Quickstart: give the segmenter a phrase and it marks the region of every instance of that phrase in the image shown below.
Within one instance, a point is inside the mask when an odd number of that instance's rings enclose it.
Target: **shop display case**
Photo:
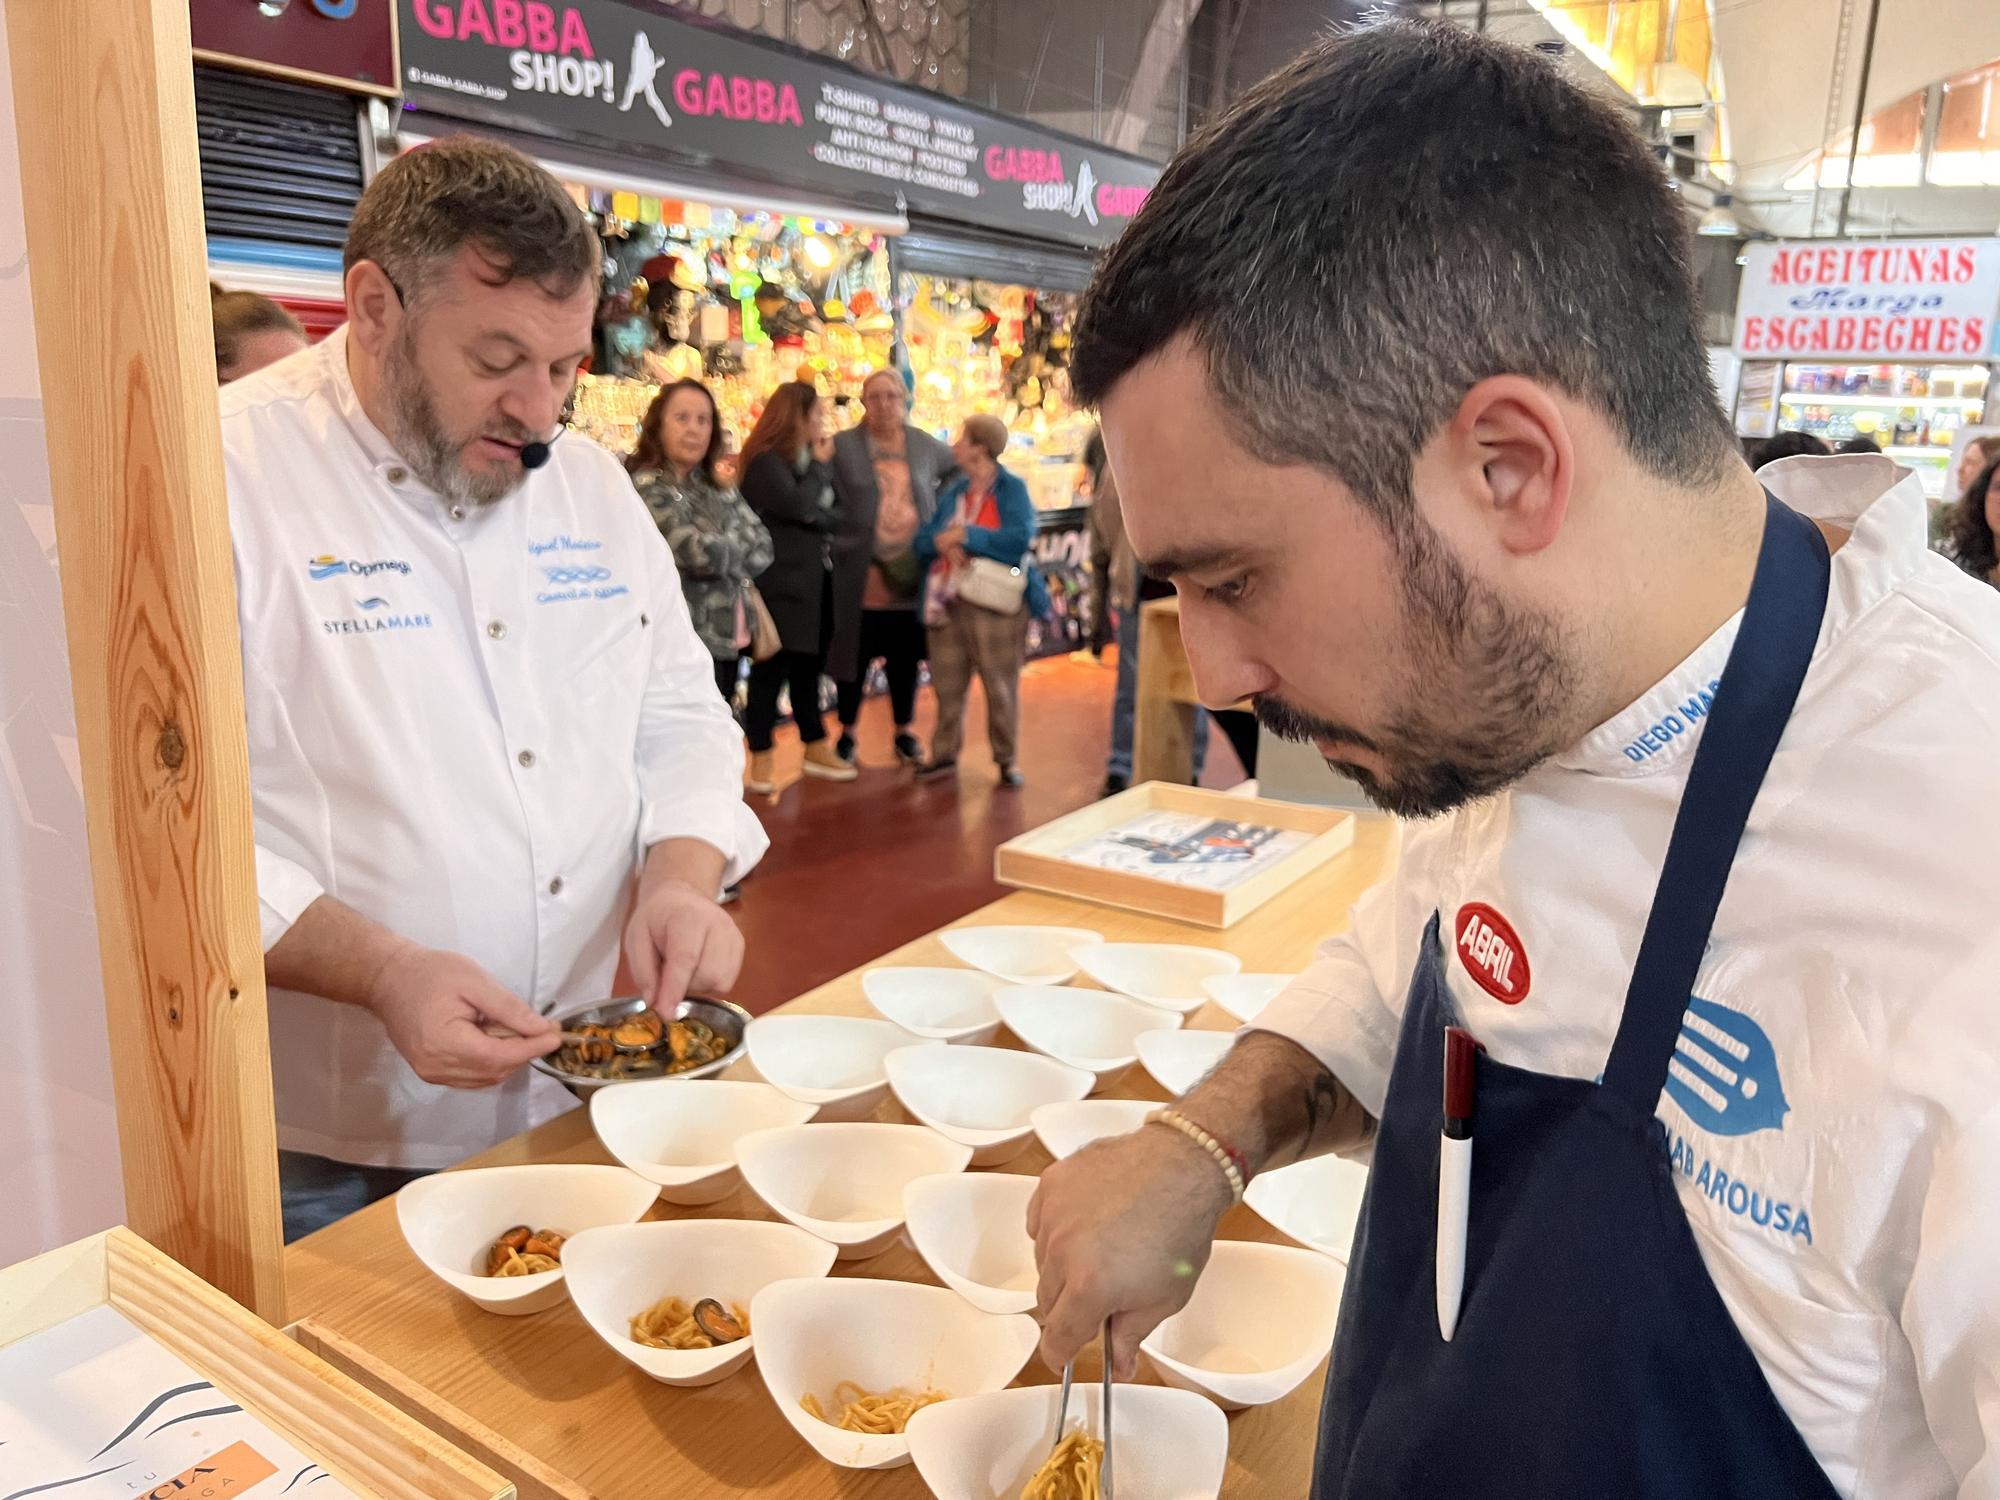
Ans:
[[[1024,480],[1039,510],[1065,510],[1088,498],[1082,456],[1092,431],[1091,418],[1071,403],[1067,375],[1072,323],[1080,297],[1075,294],[986,281],[905,272],[898,287],[905,341],[915,382],[911,421],[947,440],[965,416],[980,411],[1001,416],[1014,435],[1006,464]]]
[[[1918,472],[1931,499],[1948,499],[1949,465],[1958,431],[1983,422],[1989,373],[1987,365],[1827,364],[1792,362],[1785,365],[1778,402],[1778,429],[1807,431],[1834,445],[1858,437],[1873,438],[1886,454]]]
[[[837,222],[606,191],[571,183],[571,195],[589,212],[605,241],[607,268],[594,342],[592,371],[580,380],[571,425],[618,454],[632,451],[646,410],[660,386],[682,378],[703,379],[715,393],[731,451],[747,436],[771,391],[784,381],[803,377],[837,400],[855,396],[869,371],[889,362],[894,340],[885,237]]]

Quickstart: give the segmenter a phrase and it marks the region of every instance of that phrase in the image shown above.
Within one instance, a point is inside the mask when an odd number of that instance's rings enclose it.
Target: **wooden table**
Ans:
[[[603,1345],[570,1304],[518,1320],[488,1314],[435,1279],[408,1250],[396,1225],[393,1202],[384,1201],[291,1247],[286,1254],[291,1303],[306,1343],[519,1484],[523,1500],[650,1500],[754,1493],[780,1497],[921,1497],[926,1490],[913,1467],[880,1472],[843,1471],[821,1461],[778,1413],[754,1366],[711,1388],[673,1389],[651,1381]],[[1381,867],[1387,823],[1368,816],[1350,850],[1228,931],[1219,933],[1052,896],[1015,893],[956,924],[1039,923],[1092,927],[1114,940],[1196,942],[1235,951],[1255,971],[1295,971],[1308,963],[1319,940],[1345,924],[1348,908]],[[1323,1370],[1282,1402],[1233,1415],[1224,1497],[1298,1496],[1307,1493]],[[609,1161],[580,1109],[468,1162],[468,1166],[538,1161]],[[868,1014],[857,971],[803,995],[784,1009],[804,1013]],[[876,1258],[836,1265],[835,1273],[936,1282],[915,1252],[901,1242]],[[652,1216],[776,1218],[748,1189],[705,1209],[656,1205]],[[933,935],[884,956],[890,966],[952,963]],[[1275,1241],[1279,1236],[1246,1208],[1237,1208],[1222,1223],[1224,1237]],[[1111,1092],[1129,1097],[1165,1098],[1136,1066]],[[1003,1170],[1038,1173],[1049,1160],[1037,1145]],[[1227,1028],[1230,1018],[1210,1005],[1189,1020],[1197,1028]],[[1021,1379],[1048,1380],[1037,1360]],[[892,1097],[881,1117],[904,1119]]]

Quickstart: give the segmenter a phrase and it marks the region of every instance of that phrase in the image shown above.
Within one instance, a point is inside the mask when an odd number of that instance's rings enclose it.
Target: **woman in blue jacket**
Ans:
[[[921,611],[927,630],[932,684],[940,705],[930,758],[918,771],[925,778],[954,774],[961,745],[966,698],[975,671],[985,688],[990,745],[1002,786],[1017,787],[1023,782],[1017,765],[1018,685],[1024,660],[1030,614],[1046,610],[1046,596],[1028,556],[1037,519],[1026,485],[997,462],[1009,439],[1008,429],[996,416],[970,416],[952,448],[961,476],[940,494],[933,514],[917,533],[912,549],[927,568]],[[1012,594],[1002,575],[973,576],[975,558],[1022,571]]]

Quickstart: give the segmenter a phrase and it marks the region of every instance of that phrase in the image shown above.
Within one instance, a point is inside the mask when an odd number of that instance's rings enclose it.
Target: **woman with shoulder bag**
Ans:
[[[701,382],[687,378],[662,389],[645,414],[637,447],[626,464],[636,487],[672,551],[695,630],[715,660],[717,687],[726,701],[734,703],[742,652],[753,647],[754,628],[760,609],[751,580],[771,565],[773,553],[771,534],[734,487],[720,481],[715,467],[725,439],[713,394]]]
[[[831,625],[830,544],[839,524],[831,473],[832,436],[818,392],[809,383],[789,382],[775,391],[743,447],[739,462],[742,495],[770,530],[774,559],[754,581],[775,624],[782,649],[751,667],[745,721],[751,756],[747,786],[756,793],[776,790],[773,742],[779,692],[789,684],[793,717],[805,746],[804,772],[809,776],[838,781],[853,781],[859,773],[840,759],[829,742],[818,697]]]
[[[928,630],[928,652],[939,709],[931,756],[918,773],[924,779],[956,772],[966,700],[975,671],[985,688],[990,745],[1003,787],[1019,787],[1023,779],[1018,768],[1018,684],[1025,656],[1030,615],[1046,612],[1046,593],[1028,555],[1035,528],[1035,508],[1023,481],[997,463],[1010,435],[998,417],[982,414],[969,417],[951,450],[962,475],[940,494],[935,513],[917,534],[913,551],[928,566],[921,612]]]

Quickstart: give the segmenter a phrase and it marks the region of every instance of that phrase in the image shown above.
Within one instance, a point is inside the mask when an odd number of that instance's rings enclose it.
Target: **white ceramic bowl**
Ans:
[[[710,1204],[728,1195],[741,1183],[734,1152],[737,1139],[755,1131],[802,1124],[814,1117],[814,1106],[794,1101],[769,1084],[708,1079],[687,1081],[672,1078],[631,1083],[594,1092],[589,1106],[592,1124],[601,1143],[623,1166],[658,1185],[660,1198],[682,1205]]]
[[[637,1222],[657,1199],[657,1186],[619,1166],[583,1164],[543,1164],[450,1171],[419,1178],[396,1193],[397,1220],[408,1245],[429,1270],[486,1310],[506,1315],[525,1315],[548,1309],[563,1299],[564,1268],[523,1277],[499,1278],[480,1275],[490,1245],[510,1228],[521,1225],[571,1235],[602,1226]]]
[[[1074,976],[1078,968],[1077,951],[1104,943],[1100,933],[1085,929],[1031,926],[958,927],[938,934],[946,949],[961,962],[1011,984],[1062,984]]]
[[[939,968],[886,968],[867,971],[862,978],[863,995],[876,1011],[914,1036],[956,1044],[983,1044],[991,1041],[999,1029],[1000,1019],[992,997],[1003,982],[990,975],[967,969]]]
[[[710,1296],[728,1309],[748,1305],[764,1287],[782,1279],[824,1277],[835,1261],[835,1247],[788,1224],[728,1219],[686,1219],[604,1227],[585,1231],[565,1246],[566,1279],[571,1298],[594,1331],[617,1353],[655,1380],[674,1386],[703,1386],[722,1380],[748,1364],[754,1350],[755,1324],[748,1338],[712,1349],[665,1350],[638,1343],[630,1335],[631,1319],[670,1295],[691,1303]]]
[[[1204,993],[1240,1023],[1249,1024],[1294,980],[1295,975],[1268,973],[1216,974],[1203,981]]]
[[[1180,1017],[1124,997],[1088,989],[1046,986],[1004,988],[995,999],[1006,1026],[1033,1050],[1064,1064],[1096,1074],[1094,1093],[1108,1087],[1138,1059],[1134,1042],[1142,1032],[1180,1026]]]
[[[1035,1177],[1012,1173],[945,1174],[915,1180],[905,1190],[904,1202],[910,1237],[925,1261],[943,1282],[984,1312],[995,1314],[1028,1313],[1035,1305],[1038,1279],[1033,1242],[1026,1230],[1027,1206],[1039,1182]]]
[[[1117,1099],[1086,1099],[1073,1102],[1044,1105],[1033,1112],[1030,1123],[1043,1148],[1058,1161],[1101,1139],[1132,1133],[1143,1126],[1147,1117],[1157,1106],[1151,1102]]]
[[[1286,1246],[1226,1240],[1217,1242],[1187,1307],[1160,1325],[1141,1346],[1165,1383],[1204,1394],[1227,1411],[1281,1400],[1309,1376],[1332,1347],[1346,1268],[1328,1256]]]
[[[816,1106],[821,1121],[855,1121],[872,1114],[888,1093],[883,1060],[890,1051],[920,1041],[889,1021],[862,1017],[807,1015],[774,1015],[755,1018],[745,1030],[749,1059],[759,1075],[796,1101]]]
[[[1241,960],[1232,954],[1207,947],[1165,944],[1104,944],[1078,951],[1077,958],[1082,972],[1108,989],[1155,1006],[1185,1015],[1200,1007],[1209,998],[1202,984],[1212,978],[1241,971]]]
[[[759,1371],[780,1411],[808,1443],[832,1464],[859,1469],[890,1469],[910,1462],[908,1435],[855,1434],[809,1416],[799,1403],[809,1391],[832,1416],[834,1387],[848,1380],[871,1392],[940,1390],[955,1397],[985,1394],[1006,1387],[1022,1369],[1039,1341],[1039,1328],[1030,1317],[986,1315],[948,1289],[904,1282],[839,1277],[780,1282],[761,1290],[750,1307]]]
[[[1361,1164],[1331,1154],[1275,1170],[1252,1179],[1244,1201],[1275,1228],[1297,1242],[1347,1264],[1367,1182],[1368,1168]]]
[[[1012,1049],[929,1045],[899,1049],[884,1060],[892,1089],[902,1106],[917,1120],[951,1140],[971,1148],[973,1167],[999,1165],[1020,1156],[1031,1143],[1033,1109],[1045,1104],[1082,1099],[1095,1085],[1095,1074],[1031,1053]]]
[[[920,1410],[908,1424],[909,1447],[919,1473],[937,1500],[1014,1500],[1048,1456],[1060,1398],[1060,1387],[1043,1384],[953,1400]],[[1114,1390],[1114,1481],[1116,1494],[1142,1500],[1215,1500],[1225,1475],[1229,1434],[1227,1420],[1213,1404],[1187,1391],[1121,1384]],[[1072,1389],[1066,1431],[1082,1428],[1102,1440],[1101,1387],[1093,1381]]]
[[[754,1133],[738,1142],[738,1159],[745,1179],[760,1198],[789,1222],[835,1245],[841,1259],[860,1259],[880,1253],[898,1236],[904,1223],[903,1189],[918,1177],[964,1171],[972,1151],[922,1126],[859,1122],[828,1125],[806,1125]]]
[[[1230,1050],[1236,1040],[1236,1032],[1174,1029],[1144,1032],[1134,1041],[1137,1055],[1147,1071],[1162,1088],[1175,1097],[1185,1094]]]

